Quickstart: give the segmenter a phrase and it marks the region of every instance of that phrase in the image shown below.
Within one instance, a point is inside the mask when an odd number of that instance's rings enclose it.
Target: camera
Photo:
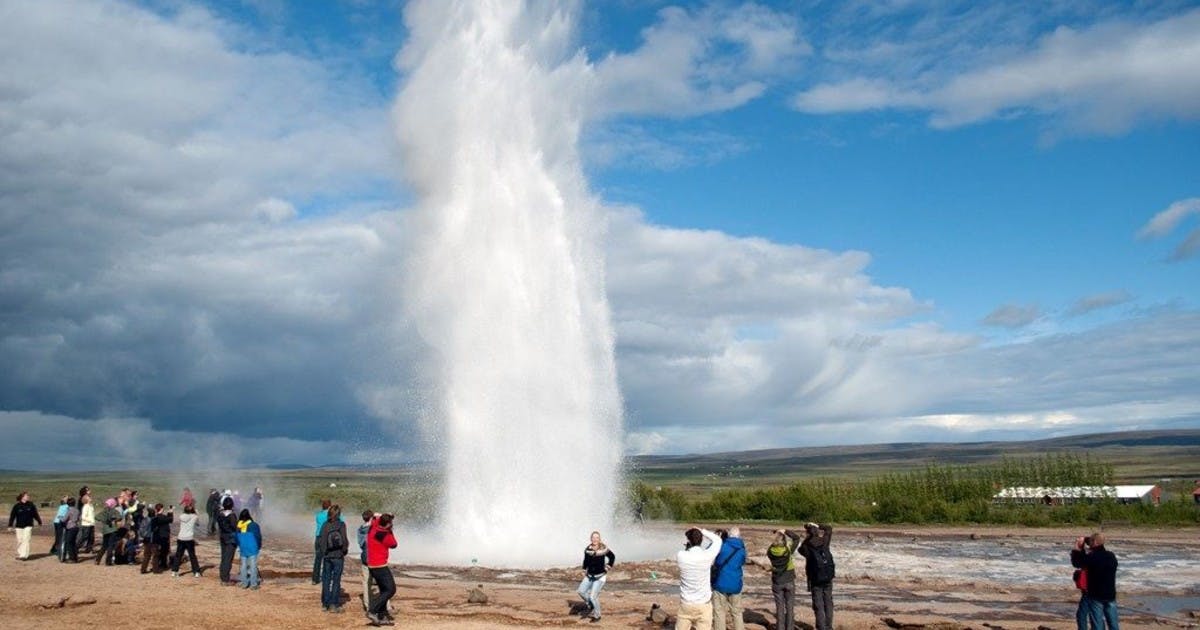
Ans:
[[[1088,536],[1086,538],[1085,536],[1083,542],[1085,547],[1091,547],[1093,543],[1093,541],[1092,537]]]

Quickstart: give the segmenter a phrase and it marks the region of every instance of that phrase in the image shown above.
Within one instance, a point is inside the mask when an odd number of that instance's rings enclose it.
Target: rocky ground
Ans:
[[[839,577],[835,591],[836,627],[850,629],[891,628],[1072,629],[1075,595],[1064,559],[1070,533],[1059,530],[903,529],[860,528],[838,530],[833,547],[839,559]],[[326,628],[367,626],[357,601],[361,590],[357,560],[347,560],[343,585],[348,601],[344,615],[322,613],[318,587],[311,585],[311,539],[273,537],[260,560],[264,586],[257,591],[220,586],[216,575],[217,545],[205,538],[198,545],[204,576],[141,575],[137,566],[96,566],[87,555],[79,565],[63,564],[44,553],[50,548],[49,527],[35,534],[31,560],[14,560],[12,537],[0,562],[0,618],[11,628],[128,626],[139,622],[154,627],[209,628]],[[596,625],[570,612],[579,605],[573,592],[581,575],[576,569],[514,570],[428,566],[396,566],[398,627],[420,628],[574,627],[657,628],[677,607],[677,575],[673,561],[618,562],[602,595],[604,619]],[[1179,563],[1160,565],[1171,580],[1155,585],[1120,583],[1123,629],[1196,627],[1188,613],[1160,609],[1200,601],[1197,529],[1148,532],[1109,531],[1112,550],[1131,557],[1164,549],[1182,549]],[[771,628],[774,620],[768,573],[762,566],[746,566],[747,628]],[[996,548],[998,557],[964,561],[966,571],[939,571],[956,545]],[[1030,550],[1044,549],[1050,557],[1043,566],[1024,561],[1028,577],[1004,571],[1007,556],[1026,557]],[[760,556],[769,535],[768,528],[742,528],[751,556]],[[802,583],[796,606],[802,625],[812,620]],[[1160,566],[1131,562],[1131,576]],[[472,588],[482,590],[486,603],[468,603]],[[655,603],[662,608],[652,621],[650,613]],[[1158,603],[1153,613],[1142,602]]]

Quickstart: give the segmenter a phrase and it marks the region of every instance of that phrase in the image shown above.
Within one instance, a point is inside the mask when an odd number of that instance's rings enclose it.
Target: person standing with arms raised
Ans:
[[[815,630],[833,630],[833,607],[832,584],[835,577],[835,565],[830,549],[832,526],[827,524],[808,523],[805,527],[807,535],[799,548],[799,552],[806,560],[805,570],[807,584],[810,591],[815,621]]]
[[[1091,536],[1091,544],[1090,553],[1085,547],[1086,537],[1078,537],[1071,553],[1071,560],[1073,567],[1086,571],[1087,587],[1086,594],[1090,611],[1090,621],[1095,629],[1119,630],[1119,624],[1115,582],[1118,565],[1117,556],[1105,548],[1106,539],[1102,533],[1096,533]]]
[[[795,577],[793,556],[801,538],[799,534],[791,530],[782,529],[776,530],[773,544],[768,547],[767,555],[771,565],[772,590],[776,611],[776,625],[780,628],[793,628],[794,618]]]
[[[713,626],[715,630],[725,630],[727,614],[731,616],[734,630],[744,630],[743,609],[741,601],[741,595],[743,588],[743,567],[746,561],[746,550],[743,542],[740,538],[740,529],[735,526],[727,530],[716,530],[722,539],[722,546],[713,564],[713,611],[714,619]]]
[[[386,513],[376,517],[372,522],[367,536],[367,562],[371,577],[379,587],[379,594],[373,601],[367,616],[373,625],[394,625],[394,620],[388,612],[388,602],[396,592],[395,581],[389,566],[389,558],[390,550],[397,547],[397,542],[392,531],[394,516]]]
[[[721,540],[714,532],[699,528],[690,528],[685,533],[686,541],[684,550],[677,552],[677,559],[680,575],[680,606],[675,626],[675,630],[688,630],[694,626],[698,630],[711,630],[713,615],[712,607],[711,568],[715,559],[724,545]],[[709,541],[708,547],[702,547],[704,539]]]

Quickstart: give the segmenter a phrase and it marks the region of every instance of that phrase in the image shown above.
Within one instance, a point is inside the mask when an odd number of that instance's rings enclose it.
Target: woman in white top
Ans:
[[[94,529],[95,531],[95,514],[90,493],[82,495],[80,500],[81,504],[80,529],[78,535],[78,546],[82,547],[82,553],[92,553],[95,542]]]
[[[195,528],[198,521],[194,503],[184,505],[184,512],[179,518],[180,527],[177,537],[177,546],[172,568],[172,575],[178,578],[184,551],[188,554],[191,565],[192,574],[196,578],[200,578],[200,570],[195,550]]]

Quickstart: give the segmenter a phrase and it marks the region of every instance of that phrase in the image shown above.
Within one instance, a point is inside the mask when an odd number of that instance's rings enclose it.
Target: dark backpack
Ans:
[[[811,548],[811,555],[813,567],[809,580],[812,584],[819,585],[823,585],[831,583],[836,576],[835,563],[827,544]]]
[[[344,550],[346,547],[346,542],[341,533],[341,529],[335,525],[327,530],[325,540],[325,551]]]

